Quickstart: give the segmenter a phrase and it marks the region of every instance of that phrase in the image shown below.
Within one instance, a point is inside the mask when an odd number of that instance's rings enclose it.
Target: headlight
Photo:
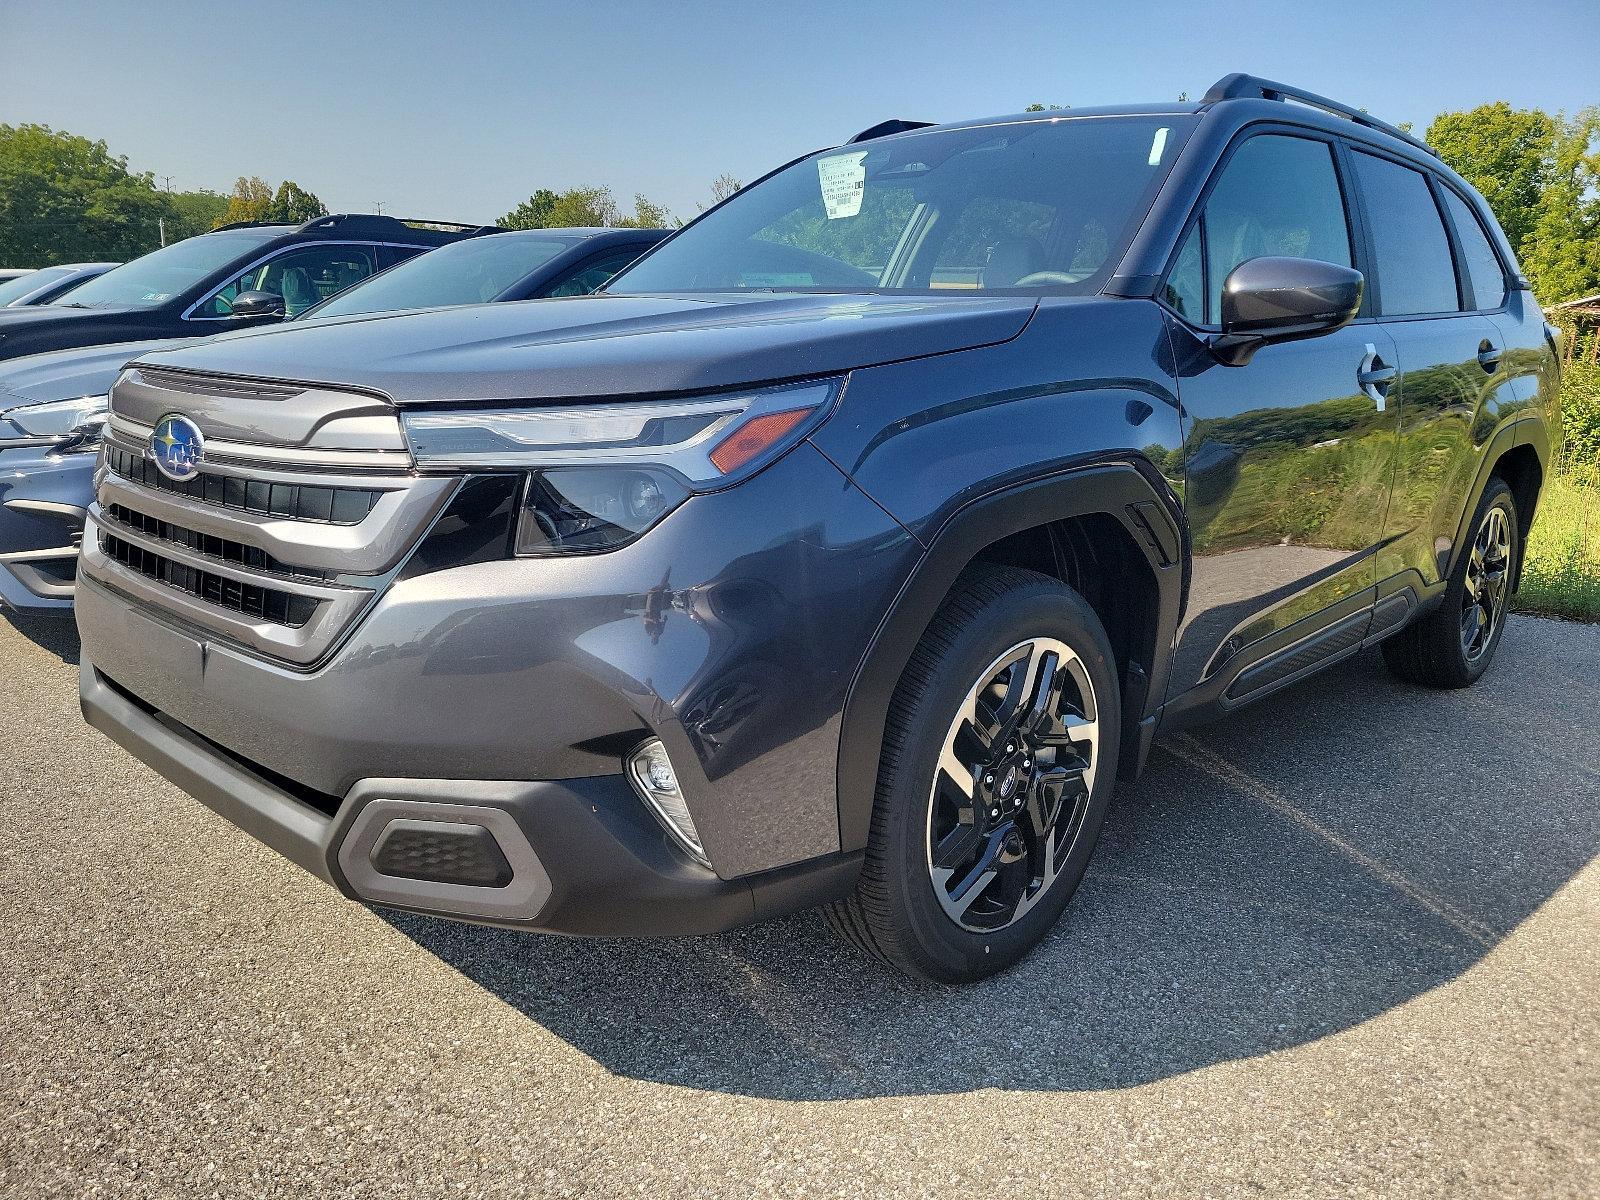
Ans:
[[[797,442],[828,414],[841,386],[836,380],[688,400],[533,408],[402,413],[402,420],[418,467],[491,470],[529,468],[516,537],[518,555],[589,553],[614,549],[644,532],[693,492],[724,488],[749,476]]]
[[[35,404],[12,410],[4,418],[23,435],[24,444],[53,445],[62,453],[96,450],[99,444],[108,415],[109,402],[106,393],[73,399]]]

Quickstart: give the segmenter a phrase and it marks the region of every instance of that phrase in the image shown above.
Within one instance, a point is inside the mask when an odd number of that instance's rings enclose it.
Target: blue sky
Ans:
[[[937,3],[932,0],[832,2],[506,4],[89,2],[85,0],[0,0],[0,123],[37,122],[105,140],[135,168],[172,176],[173,187],[228,189],[239,174],[295,179],[340,211],[383,209],[400,215],[489,222],[539,187],[608,184],[624,203],[641,191],[687,217],[724,171],[747,181],[795,155],[836,143],[889,116],[943,121],[1017,111],[1033,100],[1075,105],[1196,97],[1221,74],[1244,69],[1336,96],[1391,120],[1425,123],[1436,113],[1496,99],[1566,111],[1600,102],[1600,23],[1596,0],[1287,3]]]

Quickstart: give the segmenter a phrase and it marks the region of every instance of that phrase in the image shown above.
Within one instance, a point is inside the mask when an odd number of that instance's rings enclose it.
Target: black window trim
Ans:
[[[1446,226],[1459,257],[1458,270],[1464,297],[1470,294],[1473,307],[1462,311],[1482,315],[1504,314],[1508,309],[1511,294],[1517,290],[1514,273],[1508,270],[1495,238],[1490,232],[1477,205],[1442,176],[1433,175],[1433,182],[1438,195],[1436,199],[1446,221]],[[1465,252],[1461,247],[1460,233],[1453,214],[1444,199],[1453,195],[1469,212],[1500,271],[1502,284],[1502,295],[1499,305],[1488,309],[1480,306],[1467,264]]]
[[[216,297],[234,279],[285,254],[320,246],[343,246],[413,248],[414,244],[388,241],[376,241],[368,239],[322,238],[292,243],[267,253],[236,269],[231,269],[222,282],[207,290],[204,295],[189,305],[180,316],[180,321],[202,323],[232,321],[232,316],[195,316],[196,310]],[[381,256],[374,254],[374,270],[370,278],[389,268],[377,266]],[[436,247],[426,246],[421,248],[421,253]]]
[[[1196,199],[1191,205],[1156,285],[1154,299],[1159,306],[1192,331],[1202,335],[1212,335],[1220,332],[1220,324],[1194,320],[1176,311],[1165,300],[1166,285],[1192,231],[1203,222],[1205,210],[1213,191],[1238,151],[1247,141],[1260,136],[1290,136],[1323,143],[1329,147],[1349,234],[1352,263],[1369,283],[1364,288],[1360,320],[1367,319],[1371,302],[1370,273],[1367,268],[1365,215],[1353,198],[1355,194],[1342,140],[1338,134],[1313,127],[1278,121],[1261,121],[1248,123],[1235,132],[1212,167]],[[1205,304],[1209,308],[1211,267],[1205,235],[1201,232],[1202,268]]]

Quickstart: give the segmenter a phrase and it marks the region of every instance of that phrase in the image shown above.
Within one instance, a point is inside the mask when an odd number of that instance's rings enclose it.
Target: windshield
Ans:
[[[623,273],[606,288],[612,293],[768,290],[834,292],[1020,290],[1084,295],[1098,290],[1144,215],[1193,123],[1188,117],[1167,115],[1023,120],[987,127],[912,134],[860,148],[846,147],[812,156],[745,190]]]
[[[156,306],[189,289],[236,259],[263,244],[262,236],[243,233],[215,233],[187,239],[133,260],[73,289],[55,303],[68,306],[148,308]]]
[[[44,268],[40,270],[28,273],[6,283],[0,283],[0,307],[6,306],[46,284],[65,277],[69,272],[64,268]]]
[[[491,302],[523,278],[570,247],[571,241],[553,238],[532,238],[501,234],[467,239],[421,254],[307,311],[303,316],[313,318],[354,315],[422,307],[462,305]]]

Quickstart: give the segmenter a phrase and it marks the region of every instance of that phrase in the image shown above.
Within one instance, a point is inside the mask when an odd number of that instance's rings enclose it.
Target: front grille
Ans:
[[[100,551],[114,561],[149,578],[217,606],[291,628],[303,627],[315,613],[318,603],[316,599],[234,580],[215,573],[194,567],[150,551],[109,533],[102,532],[99,541]]]
[[[186,496],[209,504],[245,512],[334,525],[355,525],[364,520],[384,493],[380,490],[269,482],[203,471],[187,481],[176,481],[161,473],[151,460],[113,444],[106,445],[106,461],[111,470],[128,481],[165,492]]]
[[[329,572],[287,565],[259,548],[236,541],[198,532],[134,510],[120,504],[112,503],[104,510],[109,520],[134,532],[188,549],[220,561],[294,579],[324,582],[332,578]]]

